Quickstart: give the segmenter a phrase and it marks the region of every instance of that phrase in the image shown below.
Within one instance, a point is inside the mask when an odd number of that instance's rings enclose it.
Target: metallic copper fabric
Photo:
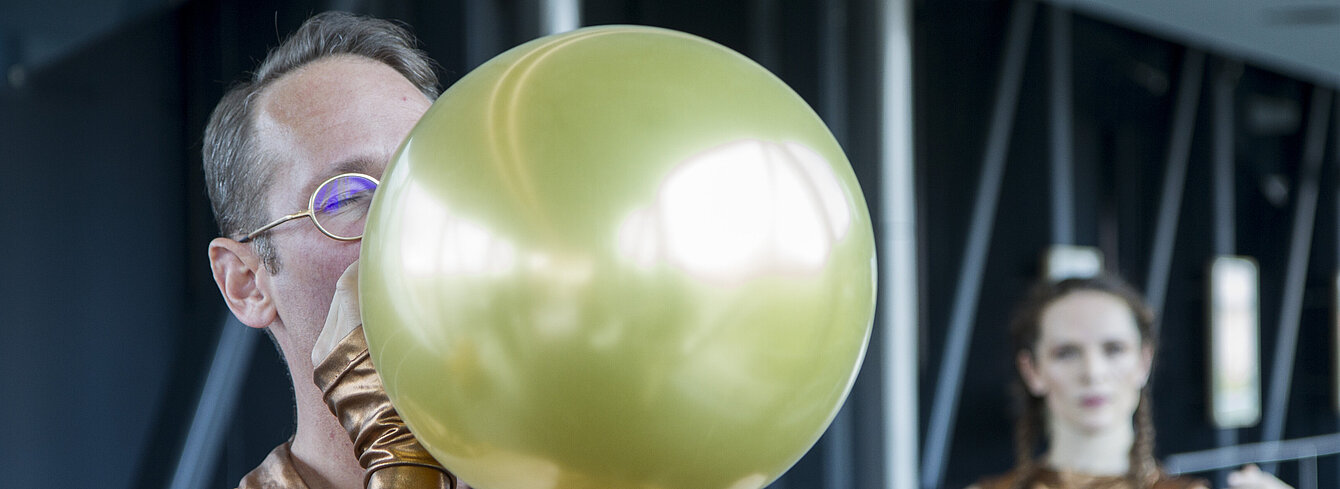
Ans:
[[[365,472],[365,486],[369,489],[425,488],[430,489],[470,489],[465,484],[457,485],[455,477],[439,464],[415,439],[390,403],[368,355],[366,341],[360,326],[339,342],[332,353],[314,370],[314,379],[326,402],[349,433],[354,443],[357,457]],[[238,489],[309,489],[308,485],[297,472],[290,451],[290,441],[277,446],[263,462],[244,477],[239,483]]]
[[[361,325],[339,342],[333,352],[314,370],[314,379],[326,403],[349,433],[360,464],[365,470],[365,482],[368,489],[413,488],[456,488],[456,479],[426,451],[409,430],[391,404],[370,359]]]
[[[286,442],[278,446],[266,457],[262,463],[242,478],[237,489],[307,489],[308,485],[302,479],[296,470],[290,454],[290,441]]]

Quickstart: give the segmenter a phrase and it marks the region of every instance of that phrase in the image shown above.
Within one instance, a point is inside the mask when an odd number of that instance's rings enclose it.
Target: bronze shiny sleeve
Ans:
[[[433,458],[414,437],[391,404],[370,359],[363,330],[360,325],[338,343],[333,351],[314,371],[314,379],[327,405],[347,431],[354,445],[358,461],[365,470],[365,486],[370,489],[412,488],[435,488],[450,489],[456,487],[456,478]]]

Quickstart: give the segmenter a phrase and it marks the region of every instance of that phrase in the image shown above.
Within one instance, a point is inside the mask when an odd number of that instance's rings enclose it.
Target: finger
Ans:
[[[334,350],[336,342],[343,337],[339,334],[340,326],[345,320],[347,307],[343,306],[344,298],[347,294],[337,288],[324,325],[313,346],[311,353],[312,366],[320,365],[325,358]]]
[[[359,264],[358,260],[355,261],[349,265],[339,278],[336,285],[337,293],[340,291],[356,291],[358,286]]]
[[[345,271],[338,280],[325,324],[314,345],[311,354],[313,365],[319,365],[334,348],[337,343],[362,323],[361,316],[361,310],[357,293],[358,289],[358,262],[354,261]]]

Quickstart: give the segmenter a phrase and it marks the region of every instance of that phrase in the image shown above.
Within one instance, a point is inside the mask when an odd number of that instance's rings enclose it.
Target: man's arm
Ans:
[[[358,262],[354,262],[340,279],[325,326],[313,350],[314,380],[328,406],[346,430],[354,444],[357,459],[365,471],[365,486],[370,489],[412,488],[456,488],[456,478],[436,461],[418,442],[393,407],[371,362],[362,328],[357,295]]]

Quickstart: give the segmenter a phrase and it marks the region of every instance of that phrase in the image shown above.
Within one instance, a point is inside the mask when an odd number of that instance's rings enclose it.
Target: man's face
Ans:
[[[315,187],[331,176],[352,171],[380,177],[394,151],[431,104],[415,86],[391,67],[362,57],[340,56],[316,61],[275,81],[257,99],[257,142],[264,161],[274,162],[271,185],[266,196],[266,218],[270,219],[304,210]],[[337,241],[322,234],[308,218],[285,223],[268,231],[279,257],[280,271],[258,281],[272,299],[280,321],[270,327],[285,352],[292,370],[299,370],[295,362],[305,365],[304,372],[310,372],[308,354],[325,321],[338,277],[359,255],[360,241]]]

